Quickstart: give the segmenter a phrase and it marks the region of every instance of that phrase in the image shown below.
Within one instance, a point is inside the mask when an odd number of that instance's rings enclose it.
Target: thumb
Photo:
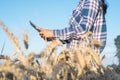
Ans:
[[[40,31],[43,31],[44,29],[40,27],[35,28]]]

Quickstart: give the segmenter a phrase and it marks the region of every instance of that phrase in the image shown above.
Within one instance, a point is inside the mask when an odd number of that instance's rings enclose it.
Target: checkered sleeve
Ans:
[[[61,40],[66,40],[72,37],[72,35],[74,32],[74,30],[72,26],[70,26],[70,27],[59,30],[59,29],[57,30],[53,30],[53,33],[55,38],[59,38]]]
[[[79,38],[81,34],[83,34],[89,30],[91,29],[89,28],[91,28],[93,24],[95,19],[98,12],[99,4],[98,0],[85,0],[82,8],[81,9],[80,11],[79,8],[80,7],[82,6],[78,6],[78,10],[76,10],[74,14],[72,14],[71,22],[70,27],[59,30],[53,30],[54,36],[54,37],[58,38],[62,40],[64,40],[68,39],[72,37],[73,39],[73,37],[78,38]]]
[[[89,32],[94,23],[96,17],[98,13],[99,7],[99,0],[85,0],[83,7],[81,11],[80,16],[79,14],[75,15],[74,20],[73,18],[73,23],[75,27],[74,28],[75,32],[77,37],[79,37],[79,35],[86,33],[88,30]]]

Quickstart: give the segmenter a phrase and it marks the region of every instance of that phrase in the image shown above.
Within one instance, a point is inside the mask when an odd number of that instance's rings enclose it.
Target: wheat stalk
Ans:
[[[24,40],[24,44],[26,49],[28,49],[29,45],[28,44],[28,36],[26,32],[26,31],[23,32]]]
[[[54,41],[50,43],[40,55],[41,55],[41,61],[42,59],[41,65],[44,66],[45,66],[47,62],[46,61],[46,56],[47,58],[50,54],[48,53],[53,49],[59,45],[63,45],[62,44],[59,40],[54,40]]]
[[[7,28],[1,21],[0,24],[1,27],[6,33],[12,42],[15,46],[16,48],[17,53],[18,51],[18,56],[23,56],[23,54],[21,50],[20,49],[20,43],[18,39],[18,38],[15,37]],[[19,58],[19,60],[20,60],[20,59]]]
[[[5,31],[8,36],[16,47],[16,48],[20,49],[20,44],[18,38],[15,37],[7,28],[1,21],[0,24],[1,28]]]
[[[58,56],[57,55],[57,46],[62,45],[62,44],[59,40],[55,40],[50,43],[41,53],[42,54],[37,55],[33,53],[31,53],[28,55],[24,55],[21,49],[20,48],[20,43],[18,39],[10,32],[2,22],[0,22],[0,25],[1,27],[6,33],[9,37],[12,42],[15,45],[16,49],[17,54],[18,52],[17,60],[19,61],[11,62],[13,61],[9,58],[11,57],[1,55],[0,58],[6,60],[4,64],[2,65],[0,65],[0,72],[2,72],[4,76],[5,77],[1,78],[0,79],[6,79],[6,71],[12,73],[15,80],[15,77],[20,80],[90,80],[90,77],[93,76],[93,74],[89,72],[91,71],[95,72],[94,73],[95,80],[103,71],[103,76],[104,74],[105,69],[102,68],[101,59],[99,53],[100,52],[96,53],[92,48],[94,46],[98,48],[98,51],[102,45],[102,44],[97,41],[92,39],[92,33],[90,32],[86,33],[82,36],[81,37],[80,45],[79,46],[74,48],[75,49],[71,51],[70,49],[65,49],[61,51],[58,52],[60,52]],[[24,38],[24,40],[25,48],[28,49],[28,37],[26,31],[23,32]],[[36,60],[37,62],[34,61],[35,58],[39,58],[37,59],[41,60],[41,64],[39,64],[38,60]],[[91,70],[93,67],[94,67],[94,70]],[[24,79],[22,78],[23,76],[24,78]],[[105,79],[100,79],[103,80]],[[94,63],[94,66],[93,65]]]
[[[0,66],[0,71],[4,71],[11,72],[13,74],[15,75],[13,76],[16,76],[18,80],[24,80],[22,78],[22,74],[20,73],[20,69],[15,67],[16,66],[12,65],[7,64],[5,65]]]
[[[0,21],[0,25],[2,28],[6,33],[12,42],[15,46],[16,48],[16,52],[18,53],[18,57],[17,57],[20,62],[21,60],[21,63],[25,66],[29,68],[32,68],[29,63],[30,63],[28,57],[27,59],[25,55],[23,55],[23,53],[20,48],[20,43],[17,37],[14,36],[13,33],[10,32],[5,25],[1,22]],[[26,33],[24,33],[25,37],[25,40],[27,43],[28,39]]]

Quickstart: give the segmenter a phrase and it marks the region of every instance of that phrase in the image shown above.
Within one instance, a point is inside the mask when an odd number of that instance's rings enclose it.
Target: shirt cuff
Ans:
[[[60,36],[60,30],[53,30],[53,34],[54,38],[59,38]]]

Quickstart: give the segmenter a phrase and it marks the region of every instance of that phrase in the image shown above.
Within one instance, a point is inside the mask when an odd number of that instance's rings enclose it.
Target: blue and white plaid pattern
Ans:
[[[79,43],[80,41],[81,35],[84,35],[86,32],[91,31],[93,35],[93,38],[97,40],[102,42],[103,43],[103,47],[101,49],[101,53],[104,48],[106,41],[106,24],[105,17],[103,13],[102,6],[101,8],[101,3],[100,1],[102,0],[84,0],[82,1],[81,1],[77,7],[73,12],[71,17],[69,23],[70,26],[66,28],[57,30],[53,30],[54,36],[54,37],[59,39],[62,40],[70,40],[70,43],[67,43],[67,47],[73,49],[81,43]],[[95,47],[95,51],[97,52],[97,50]]]

